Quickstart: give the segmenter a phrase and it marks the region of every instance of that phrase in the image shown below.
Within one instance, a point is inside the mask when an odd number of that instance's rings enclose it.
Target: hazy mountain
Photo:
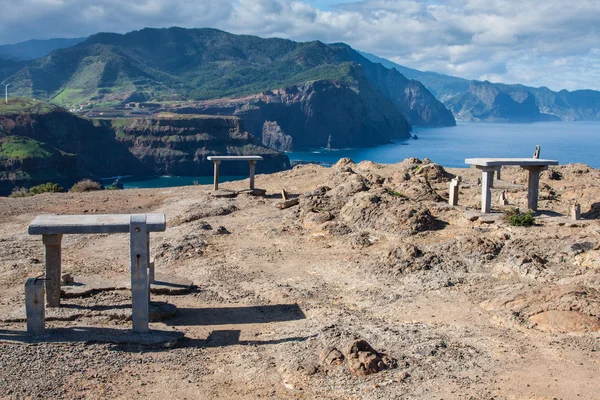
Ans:
[[[57,39],[39,40],[31,40],[14,44],[0,45],[0,58],[16,60],[33,60],[47,55],[53,51],[59,49],[73,46],[85,40],[87,38],[71,38],[73,39],[55,38]]]
[[[387,60],[368,53],[361,53],[371,61],[380,63],[386,67],[396,69],[408,78],[420,81],[441,101],[452,111],[457,119],[470,120],[487,120],[521,122],[529,122],[555,120],[575,121],[582,120],[600,120],[600,91],[590,90],[581,90],[571,91],[563,90],[556,92],[545,87],[535,88],[517,84],[508,84],[474,81],[432,72],[425,72],[405,67]],[[490,96],[500,96],[495,105],[490,100]],[[535,100],[535,107],[532,106],[532,95]]]

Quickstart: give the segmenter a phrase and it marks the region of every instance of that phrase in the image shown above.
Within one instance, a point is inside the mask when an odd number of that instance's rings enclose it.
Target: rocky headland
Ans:
[[[539,209],[533,226],[513,226],[505,216],[527,205],[527,171],[506,167],[493,189],[493,214],[480,215],[480,172],[475,169],[445,169],[431,161],[412,158],[391,166],[343,159],[331,168],[303,164],[290,170],[256,177],[256,186],[266,190],[266,196],[254,196],[245,191],[248,180],[221,185],[235,196],[222,199],[207,186],[160,189],[45,194],[26,198],[0,198],[0,286],[0,355],[0,397],[106,397],[189,398],[200,395],[212,398],[497,398],[596,398],[599,388],[597,355],[600,350],[600,171],[578,164],[553,167],[541,176]],[[68,317],[57,315],[46,324],[55,340],[31,345],[23,335],[23,317],[12,317],[23,305],[23,282],[44,270],[42,241],[26,234],[27,225],[37,214],[134,213],[165,212],[168,231],[151,235],[151,252],[158,272],[186,277],[198,286],[193,292],[181,295],[152,294],[152,300],[177,306],[177,315],[152,324],[153,329],[181,331],[186,338],[166,346],[102,343],[102,332],[123,332],[131,323],[121,316],[129,300],[129,291],[118,288],[81,298],[63,299]],[[129,278],[129,251],[127,234],[119,235],[74,235],[63,238],[63,270],[76,280]],[[462,176],[458,207],[447,204],[449,179]],[[567,217],[572,202],[581,203],[582,218],[576,221]],[[281,209],[281,189],[299,204]],[[87,336],[75,341],[79,327],[86,327]],[[60,342],[60,332],[71,332],[70,340]],[[496,200],[504,191],[508,205]]]

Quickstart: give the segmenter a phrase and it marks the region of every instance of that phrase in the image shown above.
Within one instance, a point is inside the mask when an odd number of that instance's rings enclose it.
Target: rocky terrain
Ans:
[[[478,211],[480,198],[479,173],[476,169],[445,169],[427,160],[409,159],[397,164],[353,163],[345,158],[329,169],[311,164],[256,178],[256,186],[266,190],[266,196],[254,196],[245,190],[249,181],[228,183],[216,194],[207,185],[164,189],[47,194],[21,199],[0,198],[0,324],[0,397],[7,398],[257,398],[389,399],[394,398],[595,399],[600,389],[598,357],[600,350],[600,172],[584,165],[558,166],[542,174],[539,210],[533,227],[513,226],[506,221],[503,210],[526,207],[526,171],[505,167],[493,190],[494,213],[482,216]],[[176,316],[151,324],[154,330],[174,330],[186,336],[177,342],[156,346],[103,342],[131,327],[127,319],[110,317],[112,310],[120,316],[130,293],[124,289],[102,292],[83,298],[64,299],[65,310],[76,310],[76,318],[48,320],[48,340],[33,344],[23,333],[26,324],[10,317],[23,307],[23,285],[27,277],[39,276],[43,269],[43,248],[40,238],[26,235],[26,226],[37,214],[135,213],[152,211],[167,213],[167,232],[151,235],[151,252],[160,273],[192,279],[198,288],[185,295],[153,294],[152,302],[167,302],[177,307]],[[117,235],[70,235],[63,238],[63,270],[76,278],[129,278],[128,237]],[[462,176],[459,205],[451,208],[446,202],[449,178]],[[565,216],[573,199],[581,203],[582,219],[575,221]],[[280,209],[282,188],[299,204]],[[505,191],[509,205],[500,207],[497,197]],[[71,332],[70,339],[61,341],[61,332]]]

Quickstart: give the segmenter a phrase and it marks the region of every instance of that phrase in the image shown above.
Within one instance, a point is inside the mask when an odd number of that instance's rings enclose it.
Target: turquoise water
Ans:
[[[481,157],[532,157],[536,145],[541,145],[541,158],[556,159],[561,164],[575,162],[587,164],[595,168],[600,168],[600,122],[572,122],[521,124],[481,123],[471,123],[459,122],[457,127],[427,128],[414,128],[414,132],[420,139],[407,141],[365,149],[319,150],[303,152],[288,152],[291,161],[311,161],[325,163],[334,163],[343,157],[348,157],[357,162],[368,160],[380,163],[396,163],[410,157],[427,158],[446,167],[468,167],[464,162],[464,158]]]
[[[160,176],[144,179],[129,177],[122,177],[120,178],[125,189],[132,188],[160,188],[182,186],[189,186],[194,185],[194,181],[201,185],[206,184],[213,184],[213,175],[208,176]],[[219,180],[220,183],[239,180],[247,179],[249,176],[221,176]],[[105,186],[113,183],[116,178],[109,178],[101,180]]]
[[[287,153],[291,161],[315,162],[333,164],[343,157],[348,157],[357,162],[368,160],[380,163],[396,163],[410,157],[427,158],[446,167],[468,167],[464,162],[464,158],[485,157],[531,157],[537,144],[541,146],[541,158],[557,159],[561,165],[574,162],[587,164],[595,168],[600,168],[600,122],[572,122],[522,124],[472,123],[459,122],[457,127],[427,128],[415,128],[414,133],[420,138],[371,148],[359,149],[326,150],[322,149],[311,151]],[[195,180],[200,184],[213,184],[213,175],[196,177],[157,177],[146,179],[123,178],[124,188],[156,188],[193,185]],[[248,176],[221,176],[220,182],[246,179]],[[109,179],[102,182],[106,185],[110,185],[114,179]]]

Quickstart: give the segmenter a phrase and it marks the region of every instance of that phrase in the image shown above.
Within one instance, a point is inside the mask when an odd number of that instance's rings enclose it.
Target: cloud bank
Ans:
[[[449,74],[466,78],[549,87],[555,90],[563,89],[600,88],[600,3],[596,0],[494,0],[370,0],[334,5],[331,1],[257,0],[218,0],[206,1],[172,0],[0,0],[0,9],[4,10],[0,32],[0,43],[11,43],[36,38],[73,37],[86,36],[100,31],[125,32],[146,27],[213,27],[232,32],[305,41],[346,42],[357,49],[369,52],[409,67]]]

